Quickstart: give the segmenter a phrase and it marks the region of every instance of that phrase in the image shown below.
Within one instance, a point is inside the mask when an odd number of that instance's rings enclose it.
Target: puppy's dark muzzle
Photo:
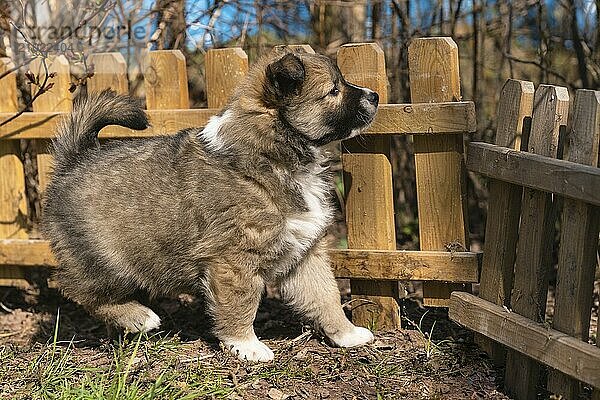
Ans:
[[[379,96],[377,92],[372,91],[366,95],[366,97],[367,101],[375,107],[379,106],[378,105],[379,100]]]

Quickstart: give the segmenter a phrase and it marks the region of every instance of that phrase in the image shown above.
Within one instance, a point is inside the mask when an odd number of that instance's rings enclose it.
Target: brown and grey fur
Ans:
[[[312,321],[338,346],[356,346],[372,340],[370,332],[352,325],[341,311],[339,291],[330,268],[323,236],[331,220],[327,165],[318,146],[355,135],[370,123],[378,107],[376,93],[347,83],[333,63],[324,56],[281,51],[256,62],[225,108],[202,129],[186,129],[174,135],[129,141],[113,141],[100,145],[97,138],[99,129],[111,123],[141,130],[148,125],[146,114],[133,99],[107,91],[76,100],[73,113],[63,121],[54,144],[56,166],[45,197],[44,230],[61,265],[55,275],[65,295],[79,303],[101,319],[133,331],[156,329],[161,322],[154,312],[139,302],[141,292],[153,297],[184,293],[203,294],[208,298],[216,336],[243,359],[270,361],[274,354],[256,338],[252,325],[266,283],[279,284],[284,299]]]

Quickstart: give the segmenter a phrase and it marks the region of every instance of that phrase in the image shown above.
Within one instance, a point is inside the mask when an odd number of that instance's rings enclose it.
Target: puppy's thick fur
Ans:
[[[43,229],[60,264],[56,277],[65,295],[86,307],[92,313],[106,321],[136,332],[158,328],[160,320],[156,314],[139,302],[142,293],[157,296],[189,293],[206,295],[214,321],[215,335],[230,349],[244,359],[265,361],[274,358],[270,349],[256,338],[252,325],[266,282],[279,284],[284,299],[312,321],[338,346],[356,346],[372,340],[370,331],[350,324],[341,310],[339,292],[329,265],[323,236],[331,220],[327,166],[318,146],[357,134],[369,124],[375,115],[378,98],[375,92],[346,83],[336,66],[324,56],[281,50],[257,62],[220,114],[212,118],[204,129],[186,129],[172,136],[126,141],[113,141],[100,145],[97,138],[99,130],[110,123],[140,130],[148,126],[146,114],[133,99],[107,91],[77,100],[72,114],[61,124],[54,144],[55,168],[46,196]]]

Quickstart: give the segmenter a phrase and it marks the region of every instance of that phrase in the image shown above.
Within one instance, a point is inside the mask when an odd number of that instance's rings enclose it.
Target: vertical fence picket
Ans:
[[[186,109],[190,107],[187,76],[186,63],[184,55],[178,50],[158,50],[149,52],[149,58],[145,73],[146,104],[148,109]]]
[[[553,241],[552,194],[526,188],[524,188],[521,212],[521,223],[517,247],[513,289],[511,297],[511,306],[514,312],[538,322],[544,320],[548,283],[549,257],[550,245]],[[527,151],[543,156],[556,158],[558,151],[559,132],[567,123],[569,104],[569,96],[566,88],[547,85],[542,85],[535,91],[532,125]],[[506,390],[518,400],[532,399],[536,398],[536,385],[539,380],[539,365],[531,359],[510,349],[507,354],[505,384]]]
[[[486,225],[485,242],[479,292],[480,297],[496,304],[509,306],[513,280],[513,270],[516,253],[522,193],[522,187],[490,178],[489,184],[488,209]],[[524,137],[528,137],[531,124],[534,92],[534,85],[530,82],[511,79],[506,82],[501,91],[497,112],[497,118],[498,124],[496,134],[495,144],[501,146],[520,150]],[[504,363],[505,353],[504,348],[481,336],[477,336],[477,342],[499,365]]]
[[[0,239],[27,239],[26,223],[27,217],[27,205],[23,164],[20,159],[20,142],[16,140],[4,140],[0,139]],[[16,79],[16,72],[12,72],[0,79],[0,102],[0,112],[7,112],[14,113],[18,112],[18,103]],[[17,266],[0,266],[0,286],[23,286],[26,282],[24,281],[25,275],[22,269]],[[6,58],[0,58],[0,74],[5,72],[14,67],[10,59]]]
[[[561,232],[553,323],[553,328],[584,341],[588,340],[590,317],[592,304],[597,242],[600,222],[598,208],[576,200],[564,199],[562,214]],[[569,150],[568,161],[594,166],[598,165],[598,155],[600,139],[600,91],[578,90],[575,97],[571,131],[569,137]],[[569,400],[578,398],[580,389],[579,382],[557,371],[550,371],[547,388],[552,392],[558,394]]]
[[[226,48],[222,49],[212,49],[207,51],[205,58],[206,90],[209,108],[222,108],[226,103],[229,98],[248,72],[248,55],[240,48]]]
[[[73,98],[69,90],[71,83],[69,62],[64,55],[46,59],[46,64],[48,68],[48,72],[57,74],[54,78],[49,78],[48,82],[55,83],[52,88],[39,96],[33,103],[33,112],[71,111]],[[37,140],[35,143],[37,154],[38,190],[42,196],[48,181],[52,162],[52,157],[48,151],[50,140]],[[39,75],[40,83],[44,80],[46,73],[41,59],[36,59],[30,65],[30,69],[35,75]],[[38,88],[36,87],[32,86],[32,95],[36,95]]]
[[[421,250],[445,251],[448,247],[469,249],[466,209],[466,172],[463,156],[463,136],[456,135],[414,135],[414,145],[420,246]],[[415,39],[409,46],[409,69],[411,98],[413,102],[440,102],[457,101],[461,99],[458,54],[458,48],[455,42],[449,37]],[[431,306],[448,306],[451,290],[464,290],[463,285],[455,285],[425,282],[423,286],[424,304]]]
[[[94,74],[87,82],[89,92],[97,92],[109,88],[120,94],[128,94],[127,65],[122,54],[118,52],[111,53],[102,53],[92,54],[87,58],[88,65],[93,65]]]
[[[346,218],[348,233],[348,247],[356,249],[375,249],[396,250],[391,165],[389,159],[390,141],[389,137],[365,137],[360,140],[353,139],[343,143],[344,152],[342,159],[346,200]],[[400,327],[400,312],[398,304],[398,282],[379,282],[351,279],[352,298],[358,300],[352,311],[352,319],[356,324],[379,329],[391,329]],[[385,58],[382,50],[375,43],[345,45],[339,50],[337,58],[338,66],[348,81],[375,90],[380,95],[380,103],[387,103],[387,79],[385,71]]]

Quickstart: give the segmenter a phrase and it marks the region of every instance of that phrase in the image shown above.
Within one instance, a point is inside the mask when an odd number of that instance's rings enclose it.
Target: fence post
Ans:
[[[27,213],[27,205],[23,164],[20,159],[20,140],[4,140],[0,139],[0,239],[28,239],[26,227]],[[14,113],[18,112],[18,102],[16,80],[16,72],[12,72],[0,80],[0,112],[9,112]],[[0,271],[0,286],[22,286],[26,285],[24,271],[17,266],[1,266]],[[0,74],[14,67],[9,58],[0,58]]]
[[[376,137],[365,136],[360,140],[354,139],[344,142],[342,159],[346,200],[346,218],[348,233],[348,247],[355,249],[371,249],[396,250],[396,245],[391,164],[389,160],[390,146],[390,136]],[[358,300],[352,311],[352,318],[354,323],[374,329],[392,329],[400,327],[400,312],[398,304],[398,282],[380,282],[354,279],[350,281],[352,298]],[[340,70],[349,82],[369,88],[379,93],[380,103],[387,103],[387,79],[385,69],[385,56],[380,47],[373,43],[343,45],[338,52],[337,60]]]
[[[582,202],[565,198],[563,205],[559,254],[553,322],[553,328],[587,342],[588,336],[593,294],[593,285],[596,262],[596,253],[599,228],[599,214],[597,208]],[[594,166],[598,166],[598,155],[600,139],[600,91],[586,90],[577,90],[575,98],[570,136],[568,161]],[[579,382],[557,371],[550,371],[547,388],[553,393],[563,395],[565,399],[577,399],[580,391]]]
[[[489,184],[488,209],[485,238],[486,237],[481,274],[479,296],[484,299],[499,305],[509,306],[513,280],[513,270],[515,259],[521,206],[522,190],[520,186],[494,179],[490,179]],[[501,92],[497,112],[497,127],[495,144],[501,146],[518,150],[525,146],[531,126],[531,119],[533,107],[534,85],[530,82],[511,79],[504,84]],[[506,353],[503,346],[497,345],[492,341],[482,336],[477,336],[477,342],[497,364],[504,364]]]
[[[511,297],[511,306],[514,312],[538,322],[542,322],[544,318],[547,294],[550,245],[553,241],[552,194],[525,188],[523,194],[520,231],[518,239],[513,289]],[[559,132],[567,123],[569,103],[569,96],[566,88],[541,84],[535,92],[532,125],[527,151],[543,156],[555,158],[558,152]],[[510,349],[507,354],[505,384],[506,390],[518,400],[532,399],[536,398],[536,385],[539,380],[539,364],[531,359]]]
[[[144,74],[146,94],[147,109],[188,109],[190,106],[189,100],[186,61],[184,55],[178,50],[159,50],[149,52],[149,60],[148,65]]]
[[[57,75],[53,78],[49,78],[48,82],[55,83],[52,88],[39,96],[33,103],[33,112],[47,112],[60,111],[67,112],[71,111],[73,98],[69,89],[71,85],[70,70],[69,62],[64,55],[54,57],[47,58],[46,63],[49,73],[54,73]],[[38,192],[42,197],[49,178],[52,161],[52,157],[49,153],[50,140],[38,140],[34,142],[37,154]],[[30,70],[36,75],[38,75],[41,83],[44,79],[46,72],[43,66],[42,60],[38,58],[34,60],[30,63]],[[37,93],[38,88],[32,85],[32,96]]]
[[[233,93],[235,89],[248,72],[248,57],[242,48],[225,48],[223,49],[212,49],[207,51],[205,58],[205,68],[206,90],[209,108],[222,108]]]
[[[463,156],[463,136],[459,134],[453,135],[417,135],[413,137],[414,145],[420,245],[420,250],[447,251],[448,247],[469,249],[466,213],[466,172]],[[412,102],[440,102],[457,101],[461,100],[458,54],[458,47],[450,37],[416,39],[409,46],[409,69],[411,96]],[[448,306],[451,290],[464,290],[464,285],[424,282],[423,287],[424,304],[431,306]]]
[[[103,53],[91,54],[88,58],[88,64],[93,65],[94,73],[92,77],[88,80],[87,84],[89,92],[98,92],[110,88],[120,94],[128,94],[127,65],[122,54],[118,52],[111,53]]]

